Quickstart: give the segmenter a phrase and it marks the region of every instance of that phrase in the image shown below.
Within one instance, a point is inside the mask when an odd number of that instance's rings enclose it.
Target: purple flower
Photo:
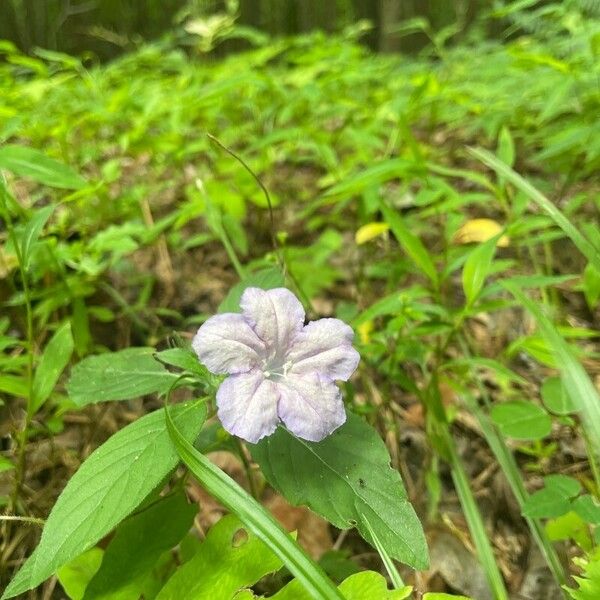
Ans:
[[[266,291],[258,288],[246,288],[241,299],[242,314],[226,313],[210,317],[198,330],[192,345],[202,363],[213,373],[231,375],[220,385],[216,397],[219,417],[226,431],[253,443],[273,433],[281,420],[289,430],[297,436],[311,441],[320,441],[344,423],[346,415],[340,391],[334,380],[348,380],[357,367],[360,356],[352,346],[353,330],[338,318],[324,318],[304,325],[305,311],[296,296],[284,287]]]

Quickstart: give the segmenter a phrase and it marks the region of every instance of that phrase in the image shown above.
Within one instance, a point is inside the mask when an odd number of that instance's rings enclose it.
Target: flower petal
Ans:
[[[285,359],[294,363],[291,372],[298,374],[313,372],[319,372],[334,380],[348,380],[357,367],[361,356],[352,346],[353,330],[341,320],[333,318],[324,318],[319,320],[308,323],[296,337]]]
[[[265,291],[258,288],[247,288],[242,295],[240,305],[244,316],[262,340],[273,350],[278,353],[284,352],[304,325],[305,312],[301,304],[294,294],[285,288],[278,288]]]
[[[258,365],[259,361],[266,351],[264,342],[262,342],[241,314],[225,313],[210,318],[200,327],[192,342],[192,346],[202,363],[213,373],[225,373],[232,374],[246,372]]]
[[[280,396],[278,408],[279,416],[289,430],[297,436],[310,441],[320,441],[330,434],[347,420],[340,390],[333,381],[316,373],[301,375],[290,375],[277,382]]]
[[[249,442],[254,443],[274,432],[278,424],[277,406],[279,395],[277,387],[273,382],[265,378],[260,370],[253,370],[248,373],[234,375],[227,378],[218,389],[216,397],[219,418],[224,428],[230,433],[244,439]]]

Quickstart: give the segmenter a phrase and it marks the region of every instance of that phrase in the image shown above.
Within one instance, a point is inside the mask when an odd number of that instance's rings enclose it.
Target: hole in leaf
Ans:
[[[246,544],[249,538],[248,534],[246,530],[242,528],[240,528],[233,534],[231,542],[233,548],[238,548]]]
[[[348,522],[350,526],[355,527],[356,527],[357,523],[356,520],[352,519],[351,518]]]

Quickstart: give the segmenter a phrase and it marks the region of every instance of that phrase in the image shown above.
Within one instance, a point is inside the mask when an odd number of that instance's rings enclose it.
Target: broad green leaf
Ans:
[[[573,510],[587,523],[596,526],[600,525],[600,505],[590,494],[585,494],[575,499],[572,504]]]
[[[340,584],[339,589],[347,600],[360,600],[370,598],[381,600],[403,600],[408,597],[413,590],[409,585],[402,588],[394,590],[388,590],[386,581],[384,577],[378,573],[370,571],[365,571],[350,576]]]
[[[506,164],[487,151],[479,148],[469,148],[470,153],[489,167],[495,170],[497,174],[509,181],[525,194],[547,213],[566,234],[585,257],[600,271],[600,250],[586,238],[564,214],[557,208],[556,204],[552,202],[542,194],[533,186]]]
[[[580,415],[597,458],[600,458],[600,397],[598,393],[585,370],[573,355],[573,351],[538,305],[513,284],[505,284],[506,289],[533,315],[554,356],[557,365],[560,371],[562,381]]]
[[[35,210],[32,216],[18,236],[17,239],[19,246],[23,267],[26,271],[28,269],[32,251],[45,225],[54,209],[54,206],[51,205]]]
[[[575,407],[568,393],[559,377],[548,377],[543,383],[541,387],[541,396],[545,407],[554,414],[561,415],[567,415],[576,411]]]
[[[566,514],[550,520],[546,523],[546,530],[550,539],[554,541],[573,539],[583,550],[589,551],[592,547],[592,542],[589,529],[589,525],[575,512],[571,511]]]
[[[427,568],[428,560],[426,542],[421,525],[408,499],[399,474],[390,467],[390,458],[386,448],[376,431],[359,417],[349,412],[346,423],[323,441],[314,443],[299,439],[281,427],[271,436],[250,447],[253,458],[258,462],[267,480],[294,505],[305,504],[341,530],[356,526],[364,538],[374,543],[369,531],[369,524],[390,556],[418,569]]]
[[[474,303],[478,296],[490,271],[499,236],[496,235],[473,249],[466,260],[462,273],[462,283],[467,301],[467,305],[470,306]]]
[[[290,571],[314,597],[326,599],[341,599],[341,595],[319,566],[309,557],[304,552],[265,508],[202,454],[183,436],[167,410],[166,415],[167,426],[172,439],[181,458],[204,488],[215,498],[232,512],[237,515],[244,525],[278,556]]]
[[[145,507],[121,523],[106,550],[100,568],[88,585],[83,600],[138,600],[142,594],[147,576],[163,553],[175,547],[191,528],[198,509],[196,505],[189,504],[183,493],[175,493]]]
[[[37,586],[61,567],[92,546],[113,529],[138,506],[154,490],[159,486],[180,461],[166,427],[164,410],[159,410],[142,417],[116,433],[91,454],[69,481],[54,506],[47,520],[38,546],[9,585],[2,598],[11,598]],[[200,402],[190,402],[173,408],[174,418],[186,440],[194,440],[206,417],[206,406]]]
[[[530,402],[522,400],[516,400],[494,405],[491,411],[491,418],[505,436],[521,440],[536,440],[541,439],[549,434],[551,430],[551,419],[547,413],[540,407]]]
[[[227,295],[218,308],[218,313],[231,312],[235,313],[240,312],[240,300],[244,290],[248,287],[257,287],[266,290],[284,286],[284,277],[279,268],[272,267],[272,268],[265,269],[249,275],[230,289]]]
[[[101,563],[104,552],[101,548],[93,547],[71,561],[62,567],[57,572],[57,577],[65,592],[71,600],[82,600],[87,586],[99,568]]]
[[[380,202],[380,208],[395,237],[408,255],[415,263],[418,268],[428,277],[433,284],[437,287],[438,283],[438,274],[432,259],[425,247],[419,238],[411,232],[398,212],[387,206],[384,202]]]
[[[156,600],[230,600],[240,588],[249,587],[266,575],[281,568],[282,562],[260,539],[246,529],[235,515],[227,515],[218,521],[210,530],[196,555],[179,568],[169,580],[157,596]]]
[[[544,487],[527,498],[523,504],[522,510],[523,516],[534,518],[553,518],[566,514],[571,508],[571,499],[579,493],[581,486],[577,480],[561,475],[555,475],[544,478]]]
[[[67,390],[72,401],[80,406],[99,402],[130,399],[153,393],[165,393],[179,376],[166,370],[163,365],[154,358],[155,349],[150,348],[131,348],[121,351],[93,356],[84,359],[73,368],[67,386]]]
[[[411,597],[412,592],[412,586],[407,586],[394,590],[388,590],[386,580],[381,574],[371,571],[364,571],[350,575],[340,584],[338,588],[346,600],[404,600]],[[306,593],[297,580],[293,580],[270,598],[273,600],[312,600],[313,597]]]
[[[47,156],[42,152],[28,147],[9,144],[6,144],[0,147],[0,169],[6,169],[19,176],[32,179],[47,186],[66,189],[80,189],[86,184],[85,180],[70,167]]]
[[[33,389],[30,409],[32,414],[38,411],[51,394],[60,376],[70,360],[73,351],[74,345],[71,329],[71,325],[68,321],[59,327],[46,346],[36,370],[33,382]]]

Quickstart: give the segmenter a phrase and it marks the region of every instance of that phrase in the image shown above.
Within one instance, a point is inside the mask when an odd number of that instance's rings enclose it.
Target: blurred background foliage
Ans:
[[[337,0],[326,2],[318,0],[6,0],[0,0],[0,38],[10,40],[27,53],[37,46],[79,55],[89,50],[102,59],[111,58],[145,40],[154,39],[189,17],[203,18],[216,13],[236,14],[239,24],[253,27],[273,35],[292,35],[318,29],[334,31],[366,18],[374,27],[365,39],[371,48],[386,51],[394,50],[411,51],[422,48],[428,41],[426,29],[459,39],[470,33],[481,35],[498,35],[503,29],[484,18],[494,13],[505,16],[514,12],[515,5],[525,9],[528,5],[549,6],[557,3],[524,1],[513,3],[497,0]],[[594,0],[581,0],[575,3],[568,0],[562,5],[577,5],[585,10],[598,10],[598,2]]]

